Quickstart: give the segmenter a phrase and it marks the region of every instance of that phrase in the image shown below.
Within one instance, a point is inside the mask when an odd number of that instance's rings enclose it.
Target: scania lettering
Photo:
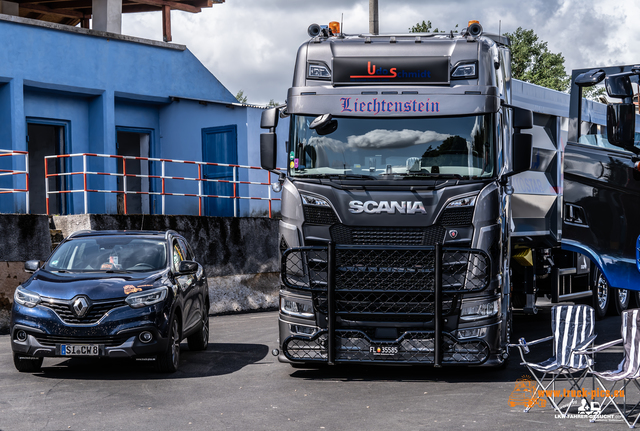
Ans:
[[[383,212],[393,214],[397,212],[401,214],[426,214],[426,211],[422,202],[394,202],[380,201],[382,202],[368,201],[364,202],[358,201],[351,201],[349,204],[349,212],[356,214],[363,213],[378,214]]]
[[[552,301],[592,301],[601,316],[608,310],[601,297],[623,298],[608,286],[605,265],[584,241],[593,231],[589,221],[597,199],[574,171],[595,172],[603,182],[615,167],[606,164],[604,156],[592,156],[611,149],[591,144],[602,142],[605,105],[584,101],[581,110],[589,114],[585,135],[568,145],[570,96],[511,79],[509,39],[483,32],[477,23],[459,34],[345,35],[334,22],[328,27],[311,26],[310,39],[299,48],[286,106],[265,110],[262,118],[261,167],[278,173],[282,199],[279,242],[282,253],[278,359],[296,366],[354,363],[503,366],[508,356],[513,309],[535,314],[537,298],[545,296]],[[285,174],[277,170],[277,124],[280,117],[289,117]],[[564,147],[571,149],[571,167],[563,165]],[[567,245],[563,241],[563,229],[574,229]],[[564,174],[568,172],[573,189],[567,190]],[[571,201],[563,201],[563,194],[572,195]],[[579,148],[584,157],[572,156]]]

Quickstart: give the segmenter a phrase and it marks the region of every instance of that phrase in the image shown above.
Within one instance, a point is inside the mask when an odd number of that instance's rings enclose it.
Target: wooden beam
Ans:
[[[171,18],[170,14],[171,8],[165,5],[162,9],[163,36],[163,40],[166,42],[170,42],[172,40],[171,31]]]
[[[130,13],[151,12],[157,12],[161,10],[161,8],[155,6],[138,4],[123,4],[122,8],[122,12],[125,13]]]
[[[52,9],[92,9],[92,3],[90,2],[79,0],[74,1],[64,1],[53,3],[48,3],[47,6]]]
[[[28,5],[20,5],[20,9],[37,12],[49,15],[60,16],[81,19],[86,15],[82,12],[65,9],[52,9],[45,6],[39,5],[32,4]]]
[[[173,9],[184,11],[186,12],[197,13],[201,12],[201,8],[190,5],[189,4],[163,0],[133,0],[133,3],[137,3],[151,5],[161,7],[167,6]]]

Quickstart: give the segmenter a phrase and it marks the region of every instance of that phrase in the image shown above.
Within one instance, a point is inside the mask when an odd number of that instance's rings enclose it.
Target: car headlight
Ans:
[[[164,300],[167,296],[168,291],[167,287],[163,286],[163,287],[153,289],[133,294],[132,294],[125,299],[129,306],[133,308],[139,308],[156,304]]]
[[[41,300],[40,295],[37,294],[26,289],[21,286],[18,286],[14,294],[14,300],[19,304],[31,308],[35,307]]]
[[[499,313],[500,303],[499,299],[491,302],[485,303],[472,303],[462,304],[460,319],[464,321],[472,321],[487,318],[494,316]]]
[[[311,301],[297,298],[289,298],[281,297],[281,301],[280,306],[282,312],[289,315],[306,318],[311,318],[315,316],[313,308],[313,305]]]

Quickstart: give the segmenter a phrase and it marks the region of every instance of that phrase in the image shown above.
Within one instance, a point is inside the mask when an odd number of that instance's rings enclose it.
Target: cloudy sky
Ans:
[[[311,23],[326,24],[343,18],[345,34],[368,33],[368,0],[226,0],[225,4],[218,4],[197,14],[172,11],[172,29],[173,43],[184,44],[234,95],[241,89],[251,104],[266,104],[272,99],[283,103],[292,80],[292,71],[298,46],[308,39],[307,28]],[[548,42],[549,50],[564,54],[567,73],[574,68],[620,64],[640,63],[640,45],[637,40],[640,29],[640,2],[634,0],[379,0],[380,33],[406,33],[410,27],[423,20],[430,20],[435,28],[450,30],[457,24],[462,29],[470,19],[478,19],[487,32],[513,32],[519,27],[533,29],[542,40]],[[161,13],[124,14],[122,28],[123,34],[162,41]]]

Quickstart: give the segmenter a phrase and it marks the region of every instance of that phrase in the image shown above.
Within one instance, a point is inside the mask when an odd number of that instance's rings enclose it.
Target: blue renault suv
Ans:
[[[12,311],[10,335],[15,367],[22,372],[35,372],[41,368],[45,357],[128,357],[146,361],[155,361],[159,371],[169,373],[177,371],[179,363],[181,341],[186,338],[190,350],[206,350],[209,338],[209,300],[207,280],[202,266],[194,260],[194,253],[184,238],[174,231],[80,231],[66,238],[41,267],[38,260],[25,262],[25,270],[34,274],[16,289]]]

